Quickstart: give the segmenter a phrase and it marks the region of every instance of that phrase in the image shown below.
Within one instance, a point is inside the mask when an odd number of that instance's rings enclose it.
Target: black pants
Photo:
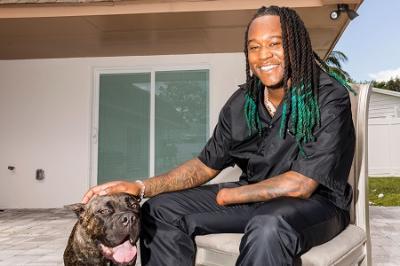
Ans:
[[[345,228],[349,222],[349,213],[338,208],[325,199],[316,195],[307,200],[285,197],[278,198],[266,202],[250,204],[243,204],[223,207],[216,204],[216,195],[221,186],[238,186],[237,183],[204,186],[180,192],[162,194],[151,199],[144,203],[142,211],[141,250],[142,265],[165,266],[193,266],[196,249],[193,236],[215,233],[244,233],[240,246],[240,254],[236,264],[245,266],[252,265],[292,265],[297,264],[299,256],[314,246],[321,244],[331,239]]]

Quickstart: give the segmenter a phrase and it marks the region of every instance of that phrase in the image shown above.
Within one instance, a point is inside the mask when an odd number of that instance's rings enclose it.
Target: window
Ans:
[[[209,82],[209,70],[152,71],[139,73],[98,73],[98,131],[97,162],[97,184],[115,180],[130,180],[141,179],[156,174],[160,174],[171,169],[181,163],[196,156],[201,150],[208,138],[209,110],[208,104]]]

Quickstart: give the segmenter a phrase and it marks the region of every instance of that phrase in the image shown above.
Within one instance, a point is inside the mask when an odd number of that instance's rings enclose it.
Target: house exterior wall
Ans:
[[[227,54],[204,54],[130,57],[88,58],[28,60],[6,60],[0,61],[0,138],[0,208],[45,208],[58,207],[80,201],[83,194],[90,187],[91,163],[92,100],[94,71],[99,68],[119,68],[146,69],[154,67],[172,67],[184,69],[188,66],[197,65],[209,66],[210,74],[210,134],[217,121],[219,111],[227,99],[245,79],[244,66],[244,57],[242,53],[231,53]],[[35,179],[36,169],[45,169],[45,179],[41,181]],[[12,172],[7,166],[16,166]]]
[[[184,69],[189,65],[208,65],[210,70],[210,132],[217,122],[219,110],[227,99],[244,79],[244,59],[241,53],[181,55],[130,57],[82,58],[64,59],[18,60],[0,60],[0,121],[1,125],[0,136],[0,208],[41,208],[58,207],[79,201],[84,192],[90,187],[91,163],[91,145],[93,76],[94,70],[100,68],[150,68],[156,66],[176,67]],[[373,93],[371,97],[369,124],[369,176],[400,176],[400,116],[395,107],[400,105],[400,97],[378,93]],[[44,169],[46,177],[43,181],[36,181],[35,176],[36,169]],[[224,173],[233,177],[239,173],[237,169],[229,169]],[[7,170],[7,166],[16,166],[14,171]]]
[[[370,98],[369,117],[369,119],[383,118],[390,117],[400,117],[400,94],[399,92],[399,96],[388,95],[373,91]]]
[[[369,116],[369,120],[368,124],[369,130],[369,153],[369,176],[400,176],[400,92],[398,95],[394,92],[387,92],[377,89],[373,89],[370,99]]]

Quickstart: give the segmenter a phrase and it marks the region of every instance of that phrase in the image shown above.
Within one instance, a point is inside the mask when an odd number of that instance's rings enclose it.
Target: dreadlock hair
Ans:
[[[251,135],[253,131],[262,132],[257,110],[257,100],[259,93],[263,90],[264,86],[260,80],[254,75],[250,75],[250,68],[248,60],[248,33],[251,24],[256,18],[267,15],[275,15],[280,17],[282,36],[282,43],[284,51],[284,58],[285,62],[283,80],[283,87],[285,91],[285,95],[283,100],[282,115],[279,133],[282,138],[285,138],[288,127],[289,116],[291,120],[290,132],[294,135],[300,149],[302,151],[302,144],[314,140],[313,131],[314,127],[320,124],[320,115],[318,101],[319,66],[311,45],[310,37],[303,22],[294,10],[287,8],[274,6],[266,7],[262,6],[256,13],[249,23],[245,33],[244,51],[246,58],[246,88],[244,112],[248,127]],[[290,78],[291,86],[289,89],[288,82]]]

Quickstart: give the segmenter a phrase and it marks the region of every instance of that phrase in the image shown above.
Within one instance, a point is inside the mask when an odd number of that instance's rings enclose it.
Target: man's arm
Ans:
[[[246,185],[235,188],[227,188],[220,190],[217,196],[217,203],[220,205],[225,205],[245,203],[267,201],[271,199],[283,196],[302,198],[309,198],[318,186],[318,182],[308,177],[294,171],[289,171],[285,173],[265,180],[254,184]]]
[[[172,170],[164,174],[143,180],[145,187],[145,197],[151,197],[161,193],[186,189],[199,186],[214,178],[220,171],[208,167],[197,158],[194,158],[184,163]],[[87,203],[92,197],[98,195],[113,194],[122,192],[138,196],[141,190],[141,185],[136,182],[120,181],[114,181],[93,187],[85,194],[82,200],[83,203]]]
[[[154,196],[161,193],[174,191],[186,189],[196,187],[201,185],[205,183],[215,177],[221,171],[210,168],[203,163],[197,158],[188,161],[164,174],[157,176],[144,180],[144,183],[146,188],[145,192],[145,196],[150,197]]]

